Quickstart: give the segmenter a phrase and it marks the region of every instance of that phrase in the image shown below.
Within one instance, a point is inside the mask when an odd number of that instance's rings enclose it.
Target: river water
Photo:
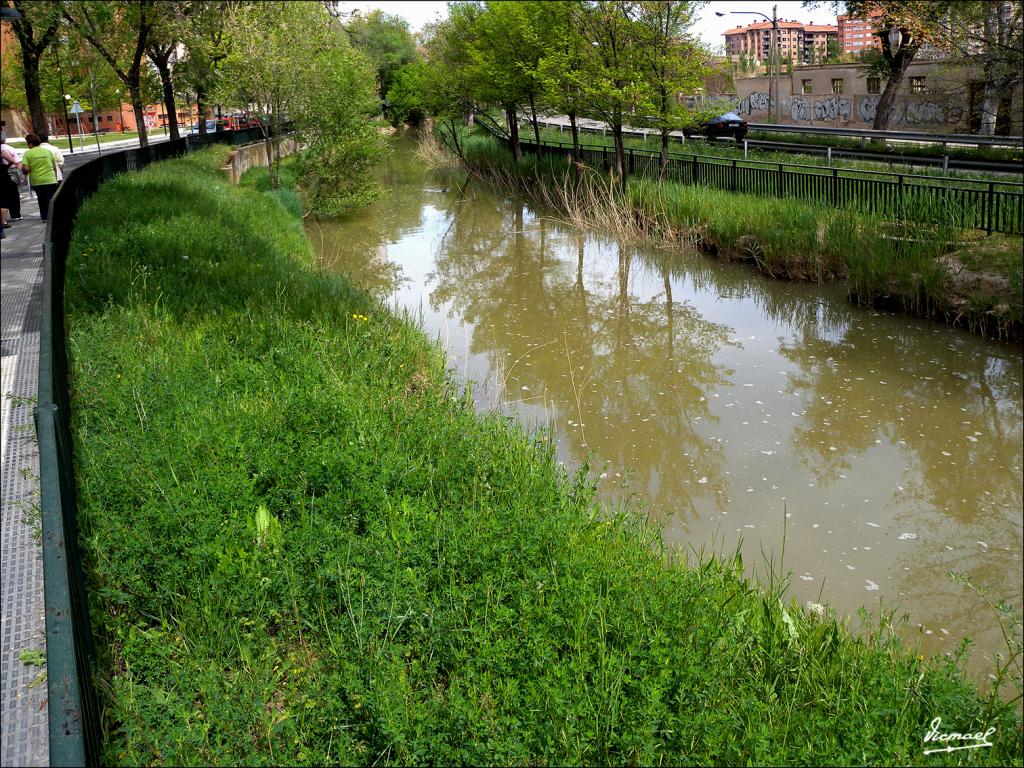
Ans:
[[[879,604],[910,616],[902,633],[924,653],[953,650],[965,635],[974,641],[966,666],[981,681],[987,676],[993,654],[1006,649],[995,614],[975,592],[949,576],[952,570],[1020,611],[1022,595],[1022,359],[1020,347],[998,344],[944,325],[852,306],[842,287],[772,281],[745,266],[725,264],[687,249],[625,246],[597,232],[577,230],[526,204],[465,182],[464,173],[427,171],[404,138],[379,173],[388,197],[351,217],[307,225],[325,267],[343,271],[389,306],[409,311],[446,348],[455,377],[471,384],[478,408],[502,408],[528,425],[551,428],[560,461],[574,471],[587,456],[604,499],[629,499],[662,527],[668,544],[690,551],[741,552],[750,572],[763,575],[771,558],[792,574],[791,594],[853,617],[862,606],[877,614]]]

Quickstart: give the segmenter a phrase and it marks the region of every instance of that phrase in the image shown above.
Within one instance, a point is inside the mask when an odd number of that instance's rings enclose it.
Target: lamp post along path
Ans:
[[[722,12],[716,11],[715,16],[722,17],[728,14],[745,15],[757,15],[772,23],[772,30],[769,42],[768,67],[769,81],[769,95],[775,107],[775,119],[777,124],[781,122],[781,115],[779,99],[779,76],[781,72],[781,63],[779,53],[779,35],[777,11],[777,5],[773,5],[773,13],[771,18],[761,12],[736,11]]]
[[[60,40],[54,48],[56,60],[59,83],[63,100],[62,104],[65,121],[64,121],[70,154],[74,154],[73,143],[70,128],[70,123],[67,104],[70,96],[64,92],[64,87],[59,59],[59,54]]]
[[[97,105],[94,86],[95,85],[93,72],[90,68],[90,94],[92,102],[92,109],[93,127],[97,150],[98,155],[102,155],[99,137],[99,127],[97,121],[96,109]]]

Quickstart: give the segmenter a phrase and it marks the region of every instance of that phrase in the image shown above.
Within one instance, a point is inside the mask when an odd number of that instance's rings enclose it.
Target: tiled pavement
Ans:
[[[0,766],[48,766],[47,695],[43,667],[22,663],[22,651],[45,651],[45,630],[43,604],[43,569],[39,539],[40,523],[38,511],[38,449],[32,414],[37,392],[42,288],[42,245],[44,230],[35,201],[23,187],[21,221],[13,222],[0,243],[0,356],[2,390],[0,452],[2,471],[0,478]]]

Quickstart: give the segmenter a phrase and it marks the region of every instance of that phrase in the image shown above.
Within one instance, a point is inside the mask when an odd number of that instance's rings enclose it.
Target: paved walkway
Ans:
[[[13,222],[0,243],[0,353],[2,400],[0,407],[0,581],[0,766],[45,766],[49,763],[47,701],[44,667],[23,663],[22,658],[45,652],[43,577],[40,537],[38,449],[32,412],[37,397],[39,341],[42,292],[42,244],[44,232],[36,201],[25,190],[22,195],[22,221]]]

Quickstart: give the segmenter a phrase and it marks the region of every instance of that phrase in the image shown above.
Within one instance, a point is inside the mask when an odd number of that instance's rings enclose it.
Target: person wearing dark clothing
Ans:
[[[6,143],[6,135],[0,133],[0,155],[2,155],[2,168],[0,168],[0,209],[4,210],[3,223],[5,227],[9,221],[17,221],[22,218],[19,185],[14,174],[18,173],[18,160],[13,148]]]

